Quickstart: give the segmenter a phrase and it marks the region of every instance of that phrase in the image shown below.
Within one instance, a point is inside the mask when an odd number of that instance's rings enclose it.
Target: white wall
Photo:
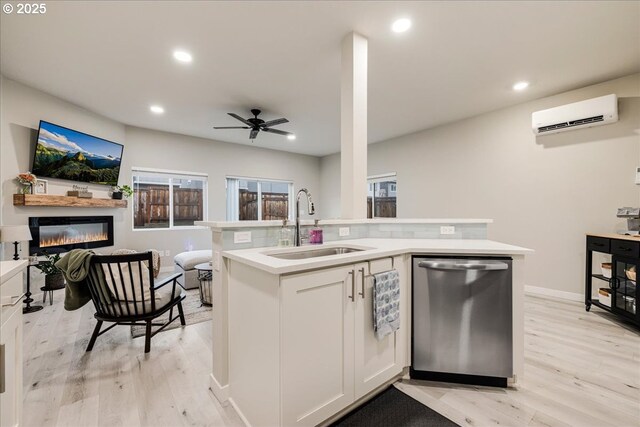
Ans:
[[[143,167],[203,173],[208,174],[208,202],[209,220],[226,220],[226,175],[267,178],[293,181],[295,190],[306,186],[314,195],[319,193],[320,159],[316,157],[227,143],[134,127],[126,126],[126,142],[120,181],[131,184],[131,167]],[[189,248],[210,248],[212,240],[209,229],[174,230],[168,231],[156,230],[132,231],[133,218],[130,213],[125,219],[125,227],[128,247],[136,249],[142,239],[147,246],[163,250],[170,249],[173,254]],[[259,139],[255,144],[259,146]]]
[[[588,232],[612,232],[625,225],[615,215],[618,206],[636,206],[640,204],[639,187],[633,184],[635,167],[640,166],[640,73],[600,84],[519,105],[369,146],[368,175],[397,171],[398,189],[398,216],[406,218],[425,217],[445,217],[493,218],[496,222],[489,227],[489,238],[535,249],[537,253],[527,258],[526,284],[581,294],[584,284],[584,235]],[[535,111],[616,92],[619,98],[620,123],[536,138],[531,129],[531,113]],[[325,216],[338,216],[340,167],[339,154],[321,159],[321,205],[332,208],[324,211]]]
[[[131,166],[207,173],[209,177],[209,220],[225,220],[226,211],[225,175],[233,175],[292,180],[297,189],[305,186],[316,195],[320,187],[319,180],[320,158],[259,148],[259,140],[252,147],[127,126],[98,115],[50,95],[2,77],[0,81],[1,92],[0,163],[1,194],[0,225],[26,224],[29,216],[114,215],[115,248],[170,250],[171,256],[162,260],[163,266],[171,266],[173,255],[188,248],[201,249],[212,247],[209,229],[133,231],[131,200],[128,209],[62,208],[40,207],[13,207],[12,198],[18,187],[13,179],[20,172],[28,171],[31,167],[38,125],[41,119],[124,144],[123,162],[119,182],[131,184]],[[74,182],[49,179],[49,193],[64,195]],[[108,197],[108,186],[89,185],[95,197]],[[9,258],[13,251],[6,250],[3,259]],[[27,256],[27,248],[23,249],[23,257]],[[110,247],[101,250],[110,251]]]
[[[125,138],[125,126],[52,96],[0,76],[1,87],[0,100],[0,188],[1,194],[0,225],[26,225],[28,216],[107,215],[114,215],[114,223],[123,224],[128,210],[118,209],[24,207],[15,207],[12,203],[12,195],[17,192],[19,187],[14,179],[18,173],[29,171],[32,164],[39,123],[41,119],[72,128],[113,141],[122,142]],[[73,183],[57,180],[49,180],[49,194],[65,194]],[[108,187],[90,185],[89,191],[93,191],[95,197],[107,197]],[[5,250],[3,260],[11,257],[14,251],[10,248]],[[122,226],[116,228],[118,243],[122,238]],[[28,248],[26,243],[21,256],[28,257]]]

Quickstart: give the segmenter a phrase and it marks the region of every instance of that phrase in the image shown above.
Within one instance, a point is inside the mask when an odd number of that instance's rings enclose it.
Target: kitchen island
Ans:
[[[367,400],[371,395],[403,375],[411,364],[410,356],[411,260],[412,255],[447,255],[508,256],[513,259],[513,370],[511,384],[523,373],[523,257],[531,250],[484,239],[443,239],[361,238],[324,244],[322,248],[349,247],[354,252],[300,259],[288,259],[277,256],[312,249],[319,247],[282,248],[268,247],[222,251],[223,262],[213,262],[227,288],[226,314],[227,318],[228,347],[224,349],[228,357],[228,385],[222,389],[212,375],[212,389],[220,400],[228,399],[247,425],[315,425],[329,421]],[[372,321],[372,275],[395,268],[399,272],[401,294],[400,329],[379,342],[374,336]],[[217,344],[214,333],[214,350]]]

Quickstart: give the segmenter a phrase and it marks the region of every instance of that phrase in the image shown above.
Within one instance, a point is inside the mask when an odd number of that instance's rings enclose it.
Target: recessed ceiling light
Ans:
[[[512,86],[513,90],[517,91],[521,91],[525,89],[529,86],[529,82],[525,81],[521,81],[516,83]]]
[[[296,139],[296,135],[294,134],[289,134],[288,136],[287,134],[287,139],[290,140],[294,140]]]
[[[392,31],[398,33],[406,32],[411,26],[411,21],[406,18],[402,18],[397,20],[392,24]]]
[[[173,56],[177,61],[185,63],[189,63],[192,62],[192,58],[193,59],[191,54],[185,51],[179,50],[177,50],[173,52]]]
[[[158,105],[154,105],[150,106],[150,111],[156,114],[161,114],[165,112],[164,108]]]

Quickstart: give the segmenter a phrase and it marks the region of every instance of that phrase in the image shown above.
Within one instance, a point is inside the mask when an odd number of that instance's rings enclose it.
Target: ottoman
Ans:
[[[209,263],[212,259],[212,250],[198,250],[196,251],[182,252],[174,257],[175,266],[173,270],[177,273],[182,273],[182,276],[176,281],[185,289],[189,289],[198,288],[199,284],[198,275],[195,266],[202,263]]]

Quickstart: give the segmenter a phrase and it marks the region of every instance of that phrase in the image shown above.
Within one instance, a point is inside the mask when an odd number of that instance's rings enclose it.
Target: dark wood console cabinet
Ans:
[[[586,264],[585,287],[585,308],[588,312],[593,305],[619,316],[633,323],[640,327],[640,316],[637,309],[636,300],[640,286],[638,286],[636,274],[640,271],[640,237],[612,234],[586,234]],[[610,278],[600,274],[600,265],[595,266],[598,272],[594,274],[593,252],[597,252],[611,255],[612,270]],[[608,288],[610,293],[610,306],[605,305],[600,299],[593,297],[594,288]]]

